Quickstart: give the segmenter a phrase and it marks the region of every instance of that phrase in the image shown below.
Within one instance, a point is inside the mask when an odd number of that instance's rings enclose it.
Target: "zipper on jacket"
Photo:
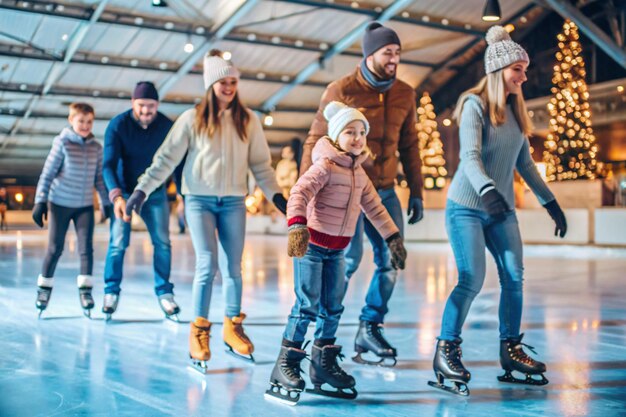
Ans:
[[[352,205],[353,195],[355,188],[355,159],[353,159],[351,169],[351,187],[346,211],[346,215],[343,220],[339,235],[340,236],[342,236],[344,232],[347,223],[351,205]]]
[[[383,152],[384,144],[386,137],[386,108],[385,97],[384,93],[380,93],[379,98],[380,96],[380,102],[383,103],[383,132],[381,144],[381,152]],[[385,166],[381,164],[380,171],[378,181],[377,189],[380,188],[383,177],[384,167]],[[383,163],[384,164],[384,156],[382,161]],[[397,166],[396,169],[397,171]]]

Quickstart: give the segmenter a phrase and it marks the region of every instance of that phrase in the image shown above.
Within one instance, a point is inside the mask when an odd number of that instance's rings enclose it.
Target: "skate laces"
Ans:
[[[446,351],[447,361],[451,368],[456,371],[461,369],[463,367],[461,362],[462,354],[462,350],[459,344],[447,344],[446,347]]]
[[[174,311],[179,307],[176,303],[173,298],[160,298],[160,303],[163,308],[167,311]]]
[[[372,323],[370,327],[370,333],[378,343],[380,346],[386,349],[390,348],[389,344],[383,335],[383,330],[382,325],[378,324]]]
[[[520,341],[515,345],[513,346],[512,351],[512,355],[513,359],[521,361],[527,364],[532,364],[536,361],[526,353],[523,348],[524,347],[528,348],[532,353],[537,354],[534,347]]]

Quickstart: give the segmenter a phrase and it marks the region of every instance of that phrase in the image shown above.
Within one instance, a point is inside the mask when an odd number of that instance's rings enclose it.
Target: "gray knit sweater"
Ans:
[[[459,132],[460,142],[460,164],[451,183],[447,197],[458,204],[475,209],[482,209],[479,193],[486,185],[493,185],[501,193],[511,208],[515,208],[513,185],[515,168],[536,196],[542,205],[553,200],[554,196],[541,177],[531,157],[529,141],[523,134],[509,104],[506,111],[506,122],[500,126],[493,126],[489,121],[480,98],[471,94],[465,102],[462,112]]]
[[[103,154],[102,145],[95,140],[93,136],[85,140],[68,127],[64,129],[54,140],[38,182],[35,199],[35,203],[47,202],[49,201],[57,205],[73,208],[93,206],[93,191],[95,186],[100,196],[101,204],[108,204],[108,195],[102,178],[102,162]]]

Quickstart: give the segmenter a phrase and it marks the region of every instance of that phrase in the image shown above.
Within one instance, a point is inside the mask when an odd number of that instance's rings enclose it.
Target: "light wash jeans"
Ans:
[[[446,209],[446,227],[458,270],[458,282],[448,299],[443,315],[441,333],[439,339],[446,340],[454,340],[460,338],[462,328],[473,300],[482,288],[486,272],[486,247],[493,256],[497,267],[501,290],[499,309],[499,330],[501,339],[519,337],[523,299],[523,248],[517,218],[514,210],[507,212],[504,220],[496,223],[485,211],[468,208],[448,199]]]
[[[376,269],[370,283],[366,298],[366,303],[361,312],[359,319],[363,321],[369,321],[382,324],[388,311],[388,303],[394,288],[398,273],[391,265],[391,256],[385,240],[362,212],[357,223],[355,233],[349,246],[345,249],[346,271],[346,285],[357,269],[363,256],[363,231],[371,242]],[[403,217],[400,202],[393,188],[383,190],[377,190],[382,202],[403,236]]]
[[[221,249],[220,254],[221,270],[223,282],[223,293],[226,303],[225,315],[229,317],[239,316],[241,308],[242,288],[242,278],[241,263],[244,245],[246,220],[246,211],[243,197],[235,196],[220,197],[210,196],[186,195],[185,200],[185,214],[196,257],[195,272],[192,288],[193,310],[194,317],[203,317],[208,319],[213,283],[218,267],[218,236]]]
[[[308,249],[303,258],[294,258],[294,288],[296,296],[296,300],[291,312],[283,337],[288,340],[298,342],[304,341],[308,326],[311,321],[316,321],[315,339],[330,339],[335,337],[341,315],[344,310],[342,303],[346,291],[344,253],[342,249],[328,249],[309,243]]]
[[[140,215],[147,227],[153,246],[153,261],[155,288],[155,293],[159,296],[164,294],[173,293],[173,285],[170,281],[171,261],[171,246],[169,238],[169,207],[165,191],[164,189],[151,194],[142,207]],[[121,290],[120,286],[122,279],[125,252],[130,243],[131,224],[112,216],[110,223],[110,240],[105,265],[104,275],[105,283],[105,293],[119,294]],[[128,198],[128,194],[124,198]]]

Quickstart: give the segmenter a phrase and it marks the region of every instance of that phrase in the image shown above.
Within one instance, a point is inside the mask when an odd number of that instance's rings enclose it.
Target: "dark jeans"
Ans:
[[[70,222],[73,221],[77,237],[78,248],[80,257],[80,275],[91,275],[93,268],[93,244],[94,222],[94,210],[93,206],[77,208],[69,208],[50,203],[49,204],[48,220],[49,240],[47,253],[45,257],[42,269],[42,276],[48,278],[52,278],[59,259],[63,252],[66,234],[69,227]]]

